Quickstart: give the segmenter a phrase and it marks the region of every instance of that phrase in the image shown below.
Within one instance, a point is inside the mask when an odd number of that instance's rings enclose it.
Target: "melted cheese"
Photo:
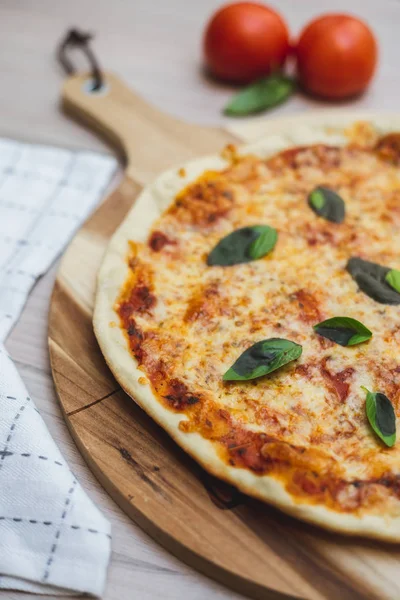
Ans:
[[[319,145],[289,150],[266,161],[252,156],[234,157],[230,167],[220,172],[208,172],[183,190],[155,224],[147,244],[136,244],[130,277],[116,307],[134,353],[161,403],[182,414],[181,429],[189,434],[195,430],[218,445],[221,458],[231,465],[279,478],[299,501],[322,503],[343,511],[380,511],[382,499],[393,504],[392,513],[400,514],[396,479],[400,474],[400,443],[388,451],[370,430],[365,413],[365,393],[360,386],[387,394],[400,415],[400,307],[381,305],[362,293],[344,267],[351,255],[400,269],[400,170],[368,148],[352,145],[340,148]],[[223,383],[222,376],[244,350],[255,342],[272,337],[284,337],[303,345],[302,358],[261,379],[248,382]],[[219,240],[237,228],[264,223],[278,229],[278,241],[273,253],[260,260],[231,267],[207,267],[206,256]],[[363,322],[374,334],[367,344],[344,348],[316,335],[311,326],[332,316],[349,316]],[[341,225],[320,219],[307,205],[307,195],[317,184],[334,188],[346,202],[346,219]]]

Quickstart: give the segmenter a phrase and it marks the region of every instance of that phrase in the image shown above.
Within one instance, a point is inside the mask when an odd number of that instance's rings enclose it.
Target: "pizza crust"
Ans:
[[[142,384],[144,374],[129,349],[126,337],[120,327],[112,324],[120,319],[113,308],[129,272],[126,259],[129,239],[145,243],[152,225],[182,188],[206,170],[216,170],[224,168],[228,163],[218,155],[196,160],[184,165],[185,176],[178,174],[178,167],[161,174],[154,182],[143,190],[124,221],[111,238],[98,274],[93,322],[95,333],[106,362],[123,389],[189,454],[209,472],[235,486],[245,493],[273,505],[295,517],[341,533],[375,538],[391,542],[400,542],[400,517],[395,518],[367,515],[360,517],[356,515],[336,512],[323,506],[303,503],[290,495],[279,481],[267,475],[257,475],[249,470],[232,467],[222,461],[212,443],[197,433],[185,433],[179,429],[179,423],[186,418],[184,414],[175,413],[162,405],[152,391],[149,383]],[[252,122],[248,127],[248,138],[254,139],[256,131],[267,136],[240,149],[244,153],[254,153],[261,157],[267,157],[292,146],[317,143],[344,145],[348,140],[342,131],[355,120],[363,119],[364,115],[346,114],[342,117],[323,113],[317,116],[297,117],[275,121]],[[400,129],[400,116],[373,116],[368,118],[381,134]],[[230,127],[235,132],[243,131],[243,127]]]

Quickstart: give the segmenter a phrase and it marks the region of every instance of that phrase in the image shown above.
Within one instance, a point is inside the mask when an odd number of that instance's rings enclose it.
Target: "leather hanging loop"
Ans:
[[[101,69],[89,43],[94,37],[92,34],[82,32],[76,29],[72,29],[67,32],[65,37],[60,44],[57,51],[57,56],[60,63],[68,75],[75,74],[76,70],[71,61],[69,55],[69,50],[72,48],[80,48],[89,61],[93,83],[92,92],[101,89],[104,80]]]

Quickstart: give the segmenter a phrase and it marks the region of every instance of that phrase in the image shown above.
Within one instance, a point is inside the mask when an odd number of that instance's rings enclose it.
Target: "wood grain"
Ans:
[[[206,148],[218,150],[223,144],[235,140],[227,131],[197,128],[190,134],[191,125],[181,124],[174,129],[174,120],[149,108],[115,78],[107,76],[109,84],[107,95],[92,99],[84,93],[84,75],[67,81],[64,91],[68,111],[86,122],[126,151],[126,173],[118,187],[79,232],[65,254],[57,277],[50,309],[49,342],[51,363],[56,388],[68,426],[79,448],[95,475],[121,507],[151,535],[181,559],[237,590],[254,598],[328,600],[340,597],[344,600],[396,598],[400,593],[395,573],[400,563],[400,552],[393,547],[347,539],[298,522],[265,505],[254,501],[210,477],[193,461],[121,391],[104,362],[93,335],[91,321],[96,273],[111,233],[122,219],[146,180],[167,165],[169,157],[176,157],[176,148],[184,153],[183,139],[192,139],[183,158],[190,158],[196,151],[197,139],[200,153]],[[151,154],[134,150],[149,140],[159,140],[163,151]],[[120,108],[125,118],[117,118]],[[132,126],[123,127],[128,119]],[[376,577],[376,568],[380,574],[379,582]]]
[[[221,109],[232,93],[232,88],[206,79],[200,68],[201,61],[199,43],[205,19],[221,4],[221,0],[202,0],[188,4],[187,0],[136,0],[132,2],[114,1],[111,11],[109,0],[71,0],[64,2],[49,0],[2,0],[0,8],[0,65],[2,76],[2,92],[0,96],[0,135],[24,140],[105,151],[104,144],[87,130],[63,116],[57,108],[62,74],[52,57],[55,45],[68,26],[77,25],[97,33],[94,47],[103,64],[117,72],[148,101],[166,112],[194,122],[224,126],[230,120],[222,115]],[[113,553],[103,600],[126,600],[134,597],[143,600],[184,598],[188,600],[231,600],[242,597],[194,571],[165,550],[139,529],[110,498],[88,469],[67,430],[56,399],[50,373],[46,337],[49,299],[55,276],[54,267],[37,284],[28,301],[24,313],[7,342],[8,348],[52,435],[86,491],[111,522],[113,530]],[[400,75],[397,63],[398,36],[395,24],[400,20],[400,0],[382,0],[378,6],[376,0],[334,0],[312,0],[301,2],[280,0],[274,3],[285,16],[294,35],[312,18],[324,12],[343,11],[359,15],[372,24],[380,43],[380,63],[377,77],[367,95],[347,103],[353,108],[397,110]],[[324,103],[298,95],[289,103],[266,115],[266,119],[273,120],[282,114],[295,112],[302,114],[310,108],[323,107]],[[27,594],[0,590],[1,600],[26,600]],[[78,69],[85,65],[76,55]],[[57,597],[40,595],[38,600]],[[369,569],[376,569],[372,558]],[[393,598],[400,596],[393,587]],[[376,581],[381,575],[375,571]]]
[[[163,114],[135,94],[115,75],[107,72],[104,83],[104,92],[89,93],[85,90],[90,79],[87,75],[78,75],[67,79],[62,90],[62,105],[66,113],[87,125],[106,139],[121,153],[126,163],[125,173],[135,184],[144,185],[158,173],[172,166],[202,154],[206,154],[225,143],[236,140],[221,130],[208,128],[187,123]]]

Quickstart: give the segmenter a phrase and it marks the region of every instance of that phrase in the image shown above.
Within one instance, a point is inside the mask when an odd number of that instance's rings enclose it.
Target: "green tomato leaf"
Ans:
[[[207,261],[208,266],[231,266],[237,264],[244,263],[259,259],[268,254],[274,247],[276,243],[278,235],[275,229],[266,225],[256,225],[258,226],[246,227],[234,231],[227,236],[221,239],[208,256]]]
[[[366,412],[368,420],[373,430],[378,436],[388,447],[392,447],[396,441],[396,417],[392,403],[385,394],[378,392],[371,392],[364,387],[361,388],[367,392],[366,401]]]
[[[225,108],[224,113],[230,116],[243,116],[269,109],[281,103],[290,97],[293,93],[296,87],[293,79],[282,74],[276,73],[265,78],[263,78],[251,84],[235,95]]]
[[[385,281],[396,291],[400,293],[400,271],[395,269],[391,269],[386,275],[385,277]]]
[[[345,205],[343,200],[335,191],[323,186],[318,186],[308,195],[308,202],[311,209],[319,216],[334,223],[342,223],[345,217]]]
[[[351,346],[359,344],[368,340],[372,337],[372,332],[360,322],[358,320],[348,317],[333,317],[318,324],[313,327],[316,333],[343,346]]]
[[[223,376],[223,380],[228,381],[237,381],[254,379],[263,376],[276,370],[288,363],[300,357],[302,350],[302,346],[287,339],[275,338],[271,338],[256,343],[252,346],[243,352],[232,366]]]
[[[392,270],[391,269],[372,262],[366,261],[358,257],[352,257],[348,262],[346,268],[361,290],[372,299],[380,303],[392,305],[396,305],[400,304],[400,293],[394,289],[387,280],[388,275]]]

